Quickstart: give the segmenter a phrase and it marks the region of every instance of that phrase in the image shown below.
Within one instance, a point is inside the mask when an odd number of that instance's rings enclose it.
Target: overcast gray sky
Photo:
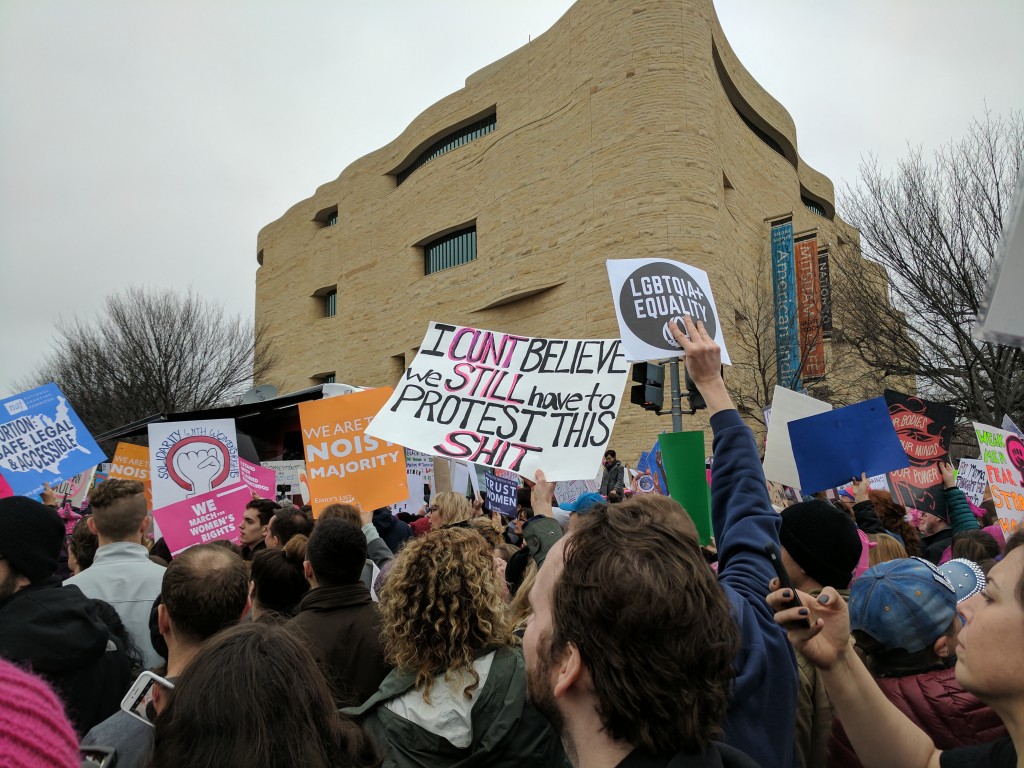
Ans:
[[[256,232],[357,158],[393,140],[423,109],[463,86],[466,76],[546,31],[570,6],[569,0],[274,0],[0,0],[0,396],[13,394],[13,381],[26,375],[47,351],[58,317],[93,316],[107,293],[132,284],[194,288],[232,313],[253,314]],[[837,183],[855,181],[861,156],[872,152],[888,167],[912,145],[932,149],[964,134],[970,121],[988,109],[1001,114],[1024,107],[1023,1],[1005,0],[969,3],[954,0],[717,0],[716,7],[728,39],[748,70],[794,116],[802,158]]]

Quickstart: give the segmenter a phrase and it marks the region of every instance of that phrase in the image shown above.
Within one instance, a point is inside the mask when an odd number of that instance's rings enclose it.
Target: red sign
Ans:
[[[799,335],[802,367],[800,372],[803,380],[820,378],[825,375],[825,354],[823,340],[821,290],[819,280],[819,267],[816,236],[794,241],[797,293],[797,309],[799,324]]]

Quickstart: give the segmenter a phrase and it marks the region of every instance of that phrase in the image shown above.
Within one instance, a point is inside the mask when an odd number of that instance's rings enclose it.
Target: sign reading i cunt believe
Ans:
[[[436,456],[464,460],[533,478],[537,469],[543,469],[549,480],[570,480],[594,476],[612,431],[629,370],[618,339],[547,339],[431,322],[416,358],[395,387],[394,393],[366,430],[366,434]]]

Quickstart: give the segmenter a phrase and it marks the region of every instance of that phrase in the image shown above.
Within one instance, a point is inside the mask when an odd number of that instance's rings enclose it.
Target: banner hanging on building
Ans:
[[[949,460],[949,449],[957,413],[954,408],[887,389],[883,393],[893,425],[910,463],[908,467],[890,472],[888,476],[891,492],[895,501],[904,506],[944,517],[946,508],[942,477],[937,462]]]
[[[14,495],[37,496],[42,492],[44,483],[54,486],[105,461],[106,457],[74,411],[57,385],[50,383],[0,401],[0,471]]]
[[[797,301],[800,351],[803,364],[801,371],[801,380],[821,379],[825,374],[825,353],[822,328],[822,308],[816,235],[809,235],[794,240],[795,261],[797,285]]]
[[[775,327],[777,378],[778,386],[800,392],[802,387],[800,380],[800,342],[799,335],[792,221],[772,225],[771,237],[773,289],[775,312]]]
[[[827,339],[833,339],[833,321],[832,314],[829,251],[827,247],[821,247],[818,252],[818,274],[821,304],[821,322],[822,338]]]
[[[674,323],[683,331],[683,315],[689,315],[695,323],[700,320],[709,336],[720,345],[722,362],[727,365],[731,364],[724,339],[720,320],[706,272],[690,265],[665,259],[613,259],[606,262],[622,343],[622,350],[627,361],[638,362],[681,356],[682,351],[669,330],[669,324]]]
[[[299,408],[311,504],[315,517],[325,507],[334,503],[360,503],[364,509],[375,509],[408,499],[409,490],[404,451],[399,445],[377,439],[364,431],[373,417],[393,392],[390,387],[360,391],[345,395],[300,403]]]
[[[592,476],[610,438],[629,370],[618,339],[589,340],[533,338],[467,327],[431,322],[417,355],[389,399],[366,430],[366,434],[434,455],[514,471],[531,479],[539,468],[553,481]]]

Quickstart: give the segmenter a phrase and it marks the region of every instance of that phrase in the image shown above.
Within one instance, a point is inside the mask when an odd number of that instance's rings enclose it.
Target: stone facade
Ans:
[[[368,386],[393,385],[412,358],[429,319],[527,335],[576,338],[618,336],[604,262],[610,258],[667,257],[705,268],[714,287],[727,276],[750,274],[756,262],[770,259],[768,218],[792,214],[795,233],[816,230],[820,244],[857,241],[857,232],[834,216],[833,183],[799,159],[794,123],[783,107],[762,89],[738,61],[724,36],[710,0],[579,0],[547,33],[467,78],[465,87],[426,110],[392,142],[359,160],[259,232],[256,315],[275,343],[282,362],[268,379],[286,392],[307,387],[334,373],[338,381]],[[660,418],[628,403],[628,389],[610,446],[630,465],[671,424],[667,415]],[[422,243],[475,222],[478,253],[477,260],[425,276]],[[397,174],[440,137],[496,111],[496,129],[426,163],[398,184]],[[323,293],[337,287],[337,316],[326,317]],[[727,342],[733,310],[717,296]],[[683,415],[685,429],[706,429],[706,417]]]

